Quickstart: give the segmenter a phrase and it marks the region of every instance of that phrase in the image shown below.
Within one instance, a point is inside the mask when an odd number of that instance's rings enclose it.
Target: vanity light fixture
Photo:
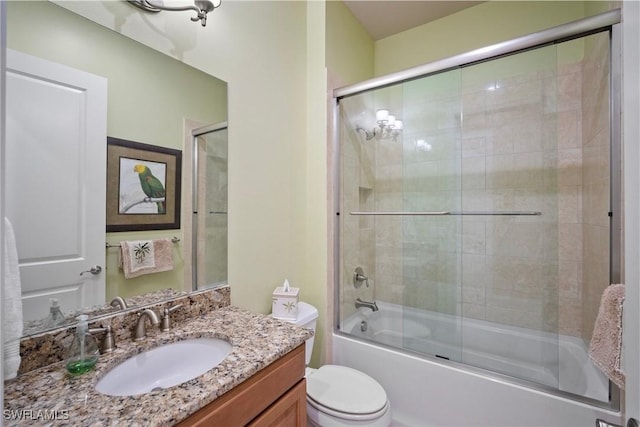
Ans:
[[[392,138],[394,142],[403,129],[403,122],[395,117],[395,116],[389,113],[389,110],[384,109],[376,110],[376,120],[377,126],[370,131],[365,129],[358,125],[356,127],[356,132],[361,131],[363,132],[367,141],[368,141],[374,138],[383,139],[387,139]]]
[[[207,0],[194,0],[193,5],[175,6],[170,6],[164,5],[164,1],[160,0],[126,0],[131,4],[143,10],[156,13],[162,11],[183,11],[192,10],[196,12],[197,16],[195,17],[190,17],[191,21],[196,22],[200,21],[202,26],[206,26],[207,13],[212,11],[221,5],[221,0],[215,0],[211,1]]]

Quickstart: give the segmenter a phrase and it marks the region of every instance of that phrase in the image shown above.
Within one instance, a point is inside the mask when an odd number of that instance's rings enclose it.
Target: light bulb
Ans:
[[[387,125],[392,128],[393,128],[396,120],[395,121],[395,116],[391,115],[388,116]]]
[[[376,111],[376,121],[380,124],[386,124],[389,118],[389,111],[384,109],[382,109]]]

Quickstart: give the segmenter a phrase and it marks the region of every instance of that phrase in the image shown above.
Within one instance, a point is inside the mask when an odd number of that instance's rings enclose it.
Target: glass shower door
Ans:
[[[365,335],[378,342],[557,387],[559,364],[559,250],[561,229],[558,222],[558,171],[557,46],[549,46],[376,89],[340,100],[342,127],[342,260],[343,283],[350,283],[354,268],[363,266],[371,288],[343,286],[342,320],[356,311],[350,302],[359,299],[390,304],[398,315],[376,330],[368,321]],[[395,132],[380,127],[380,118],[390,115],[403,121],[402,130]]]
[[[461,314],[465,320],[463,328],[463,362],[520,378],[554,387],[558,387],[559,369],[559,248],[560,240],[558,186],[562,173],[558,168],[557,46],[553,45],[462,68],[461,74],[462,96],[462,132],[461,157],[463,212],[485,214],[463,216],[462,229]]]
[[[401,236],[403,282],[403,346],[407,349],[449,360],[462,361],[463,349],[463,318],[461,314],[462,231],[463,224],[462,217],[448,214],[463,211],[461,144],[462,120],[461,71],[457,69],[403,83],[400,87],[404,128],[401,137],[395,143],[402,152],[402,178],[399,190],[402,211],[415,214],[401,216],[402,227]]]
[[[611,140],[610,107],[610,33],[604,32],[526,50],[339,97],[340,129],[340,321],[343,332],[389,346],[449,360],[539,385],[542,390],[560,391],[607,403],[616,390],[588,358],[588,349],[603,290],[617,277],[619,242],[610,222],[619,203],[615,189],[620,172],[618,147]],[[359,300],[376,301],[377,306],[353,304]],[[389,128],[391,114],[403,125]]]

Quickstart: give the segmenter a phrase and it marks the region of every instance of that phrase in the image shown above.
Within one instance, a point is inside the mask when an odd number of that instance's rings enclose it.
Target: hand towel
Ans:
[[[622,316],[625,293],[624,285],[620,284],[614,284],[607,287],[603,293],[590,344],[588,354],[591,361],[612,381],[622,389],[624,390],[625,386],[625,375],[621,368],[620,362],[622,346]]]
[[[126,241],[121,242],[121,257],[124,274],[127,279],[142,275],[172,270],[173,268],[173,242],[169,239],[156,239],[154,240]]]
[[[22,299],[21,284],[16,243],[13,228],[9,220],[5,216],[4,221],[5,228],[4,255],[4,286],[2,322],[3,327],[4,349],[4,379],[10,379],[16,376],[21,362],[20,353],[20,341],[23,331]]]

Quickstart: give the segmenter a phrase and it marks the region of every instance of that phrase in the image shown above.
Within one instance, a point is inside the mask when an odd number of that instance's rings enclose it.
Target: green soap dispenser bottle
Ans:
[[[65,366],[68,372],[72,375],[80,375],[90,371],[94,368],[99,356],[99,349],[93,337],[88,330],[88,315],[81,315],[75,318],[78,322],[75,335],[71,345],[68,350]]]

